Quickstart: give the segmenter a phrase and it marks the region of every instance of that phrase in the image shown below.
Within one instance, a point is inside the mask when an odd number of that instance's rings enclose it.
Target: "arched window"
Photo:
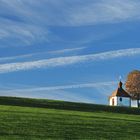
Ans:
[[[120,96],[120,102],[122,102],[122,98]]]

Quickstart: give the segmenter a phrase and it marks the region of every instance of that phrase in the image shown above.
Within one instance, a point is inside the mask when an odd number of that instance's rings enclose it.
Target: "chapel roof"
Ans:
[[[122,85],[124,84],[120,81],[118,85],[117,91],[116,89],[109,98],[117,96],[118,97],[132,97],[123,89]]]

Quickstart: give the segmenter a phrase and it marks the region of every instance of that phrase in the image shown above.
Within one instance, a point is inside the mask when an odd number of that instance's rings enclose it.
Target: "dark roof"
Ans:
[[[120,97],[131,97],[123,88],[119,88],[115,91],[114,91],[110,97],[110,98],[115,96]]]
[[[131,97],[122,87],[122,82],[120,80],[119,84],[118,89],[114,91],[110,97],[109,98],[116,96],[119,97]]]

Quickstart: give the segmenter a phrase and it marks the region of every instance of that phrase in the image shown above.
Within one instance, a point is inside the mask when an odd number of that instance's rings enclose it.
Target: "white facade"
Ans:
[[[117,106],[117,97],[111,97],[109,101],[109,104],[112,106]],[[113,100],[114,100],[114,101],[113,102]]]
[[[131,100],[131,107],[138,107],[137,100]]]
[[[112,106],[125,106],[130,107],[131,105],[131,99],[128,97],[120,97],[114,96],[116,97],[111,97],[109,101],[109,104]]]

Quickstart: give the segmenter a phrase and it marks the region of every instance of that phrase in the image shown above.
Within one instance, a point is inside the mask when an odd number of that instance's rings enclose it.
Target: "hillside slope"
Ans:
[[[140,109],[136,108],[120,107],[115,107],[104,105],[90,104],[84,103],[80,103],[70,102],[54,100],[40,99],[23,98],[11,97],[0,97],[0,105],[10,105],[14,106],[31,107],[48,108],[53,109],[57,109],[70,110],[91,112],[100,111],[111,112],[118,113],[131,114],[135,114],[140,115]]]
[[[46,100],[29,99],[21,98],[15,98],[1,97],[0,100],[0,107],[0,139],[9,140],[13,140],[17,139],[24,140],[30,140],[60,139],[93,139],[122,140],[134,140],[140,138],[140,116],[137,114],[140,114],[139,109],[121,108],[114,108],[106,106],[95,105],[87,104],[71,103],[67,102]],[[12,106],[16,104],[18,106]]]

